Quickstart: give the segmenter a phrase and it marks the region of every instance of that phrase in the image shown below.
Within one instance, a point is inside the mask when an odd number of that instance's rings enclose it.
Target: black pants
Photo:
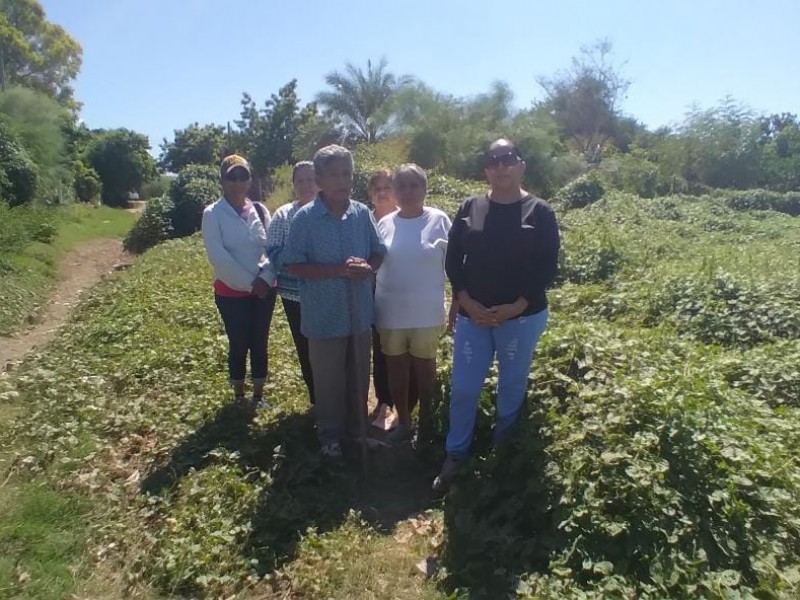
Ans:
[[[267,350],[269,333],[276,297],[273,289],[265,298],[251,297],[238,298],[215,295],[215,302],[223,321],[229,344],[228,361],[229,376],[232,384],[244,383],[248,351],[250,356],[251,378],[254,383],[262,383],[266,381],[268,366],[268,355]]]
[[[385,355],[381,349],[380,338],[379,334],[375,326],[372,326],[372,335],[373,385],[378,402],[393,407],[394,405],[390,394],[388,380],[388,369]],[[409,376],[409,392],[408,401],[409,411],[413,410],[417,403],[418,399],[418,391],[415,374],[411,366]]]
[[[297,353],[303,379],[307,387],[311,404],[315,403],[313,380],[312,371],[309,356],[308,339],[301,333],[301,309],[300,302],[283,298],[281,298],[284,309]]]

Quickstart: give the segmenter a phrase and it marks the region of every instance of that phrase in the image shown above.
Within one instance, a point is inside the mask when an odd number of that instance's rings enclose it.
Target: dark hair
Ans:
[[[304,167],[309,167],[314,169],[314,163],[311,161],[305,160],[307,161],[300,161],[294,164],[292,172],[292,182],[296,181],[295,180],[296,174],[298,170]]]
[[[488,144],[483,156],[485,162],[497,147],[502,147],[508,149],[516,155],[517,157],[522,158],[519,148],[510,140],[506,138],[500,138]]]

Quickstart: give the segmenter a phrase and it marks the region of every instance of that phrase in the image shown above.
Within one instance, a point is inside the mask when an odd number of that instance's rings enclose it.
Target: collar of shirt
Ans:
[[[309,213],[316,218],[321,218],[327,216],[334,217],[323,200],[322,199],[321,195],[317,195],[309,209]],[[355,206],[352,199],[348,199],[348,204],[346,209],[341,218],[344,219],[349,215],[354,213],[355,209]]]
[[[243,206],[241,209],[234,207],[223,195],[220,199],[222,203],[226,206],[226,210],[231,212],[237,216],[237,217],[241,217],[248,214],[251,208],[254,210],[252,203],[249,198],[246,198]]]

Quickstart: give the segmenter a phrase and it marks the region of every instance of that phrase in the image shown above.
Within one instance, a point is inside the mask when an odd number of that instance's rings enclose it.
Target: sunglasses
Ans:
[[[237,169],[233,171],[228,173],[224,177],[225,181],[238,182],[242,182],[249,181],[251,177],[249,173],[241,169]]]
[[[488,168],[496,167],[500,165],[508,167],[514,166],[520,162],[521,162],[521,158],[515,153],[509,153],[498,156],[488,156],[484,165]]]

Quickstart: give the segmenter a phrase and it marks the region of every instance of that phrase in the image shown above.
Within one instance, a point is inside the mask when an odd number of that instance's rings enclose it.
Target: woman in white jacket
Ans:
[[[270,218],[269,211],[260,203],[249,200],[247,196],[251,183],[251,167],[242,156],[231,155],[222,160],[220,171],[223,196],[204,210],[202,222],[202,234],[208,258],[214,269],[215,302],[224,323],[229,344],[228,370],[236,401],[243,402],[247,357],[249,351],[254,405],[262,404],[263,390],[267,375],[267,350],[269,331],[275,300],[274,284],[275,278],[265,252],[266,231]]]

